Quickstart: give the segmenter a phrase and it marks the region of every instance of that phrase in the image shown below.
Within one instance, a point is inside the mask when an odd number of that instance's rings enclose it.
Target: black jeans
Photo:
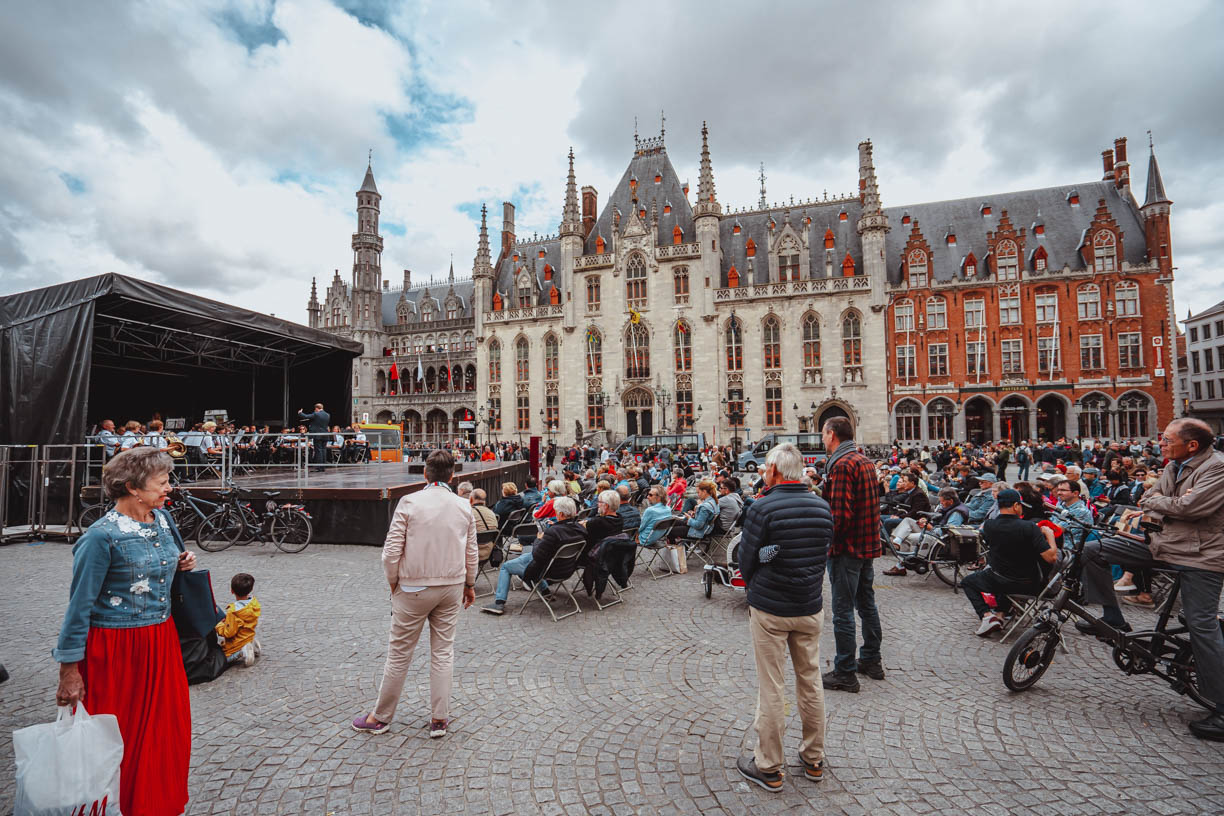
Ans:
[[[989,566],[981,570],[969,574],[962,579],[962,587],[979,618],[983,616],[991,609],[983,597],[983,593],[993,594],[996,601],[996,609],[1001,613],[1007,613],[1012,606],[1006,595],[1028,595],[1035,596],[1040,593],[1045,583],[1036,579],[1022,582],[1010,580],[994,572]]]

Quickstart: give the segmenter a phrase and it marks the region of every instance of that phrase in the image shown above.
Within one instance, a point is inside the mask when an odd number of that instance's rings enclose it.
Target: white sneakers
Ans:
[[[984,615],[976,632],[978,636],[986,636],[999,629],[1004,625],[1004,620],[1002,616],[995,612],[990,612]]]
[[[256,640],[252,640],[243,646],[240,650],[241,659],[245,667],[249,667],[253,665],[262,652],[259,642]]]
[[[1133,581],[1128,581],[1124,579],[1121,579],[1115,583],[1114,588],[1115,592],[1135,592],[1138,588],[1133,583]]]

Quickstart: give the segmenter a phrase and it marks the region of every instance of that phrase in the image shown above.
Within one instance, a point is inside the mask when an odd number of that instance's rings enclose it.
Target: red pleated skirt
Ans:
[[[191,744],[190,698],[176,626],[171,618],[159,624],[134,628],[90,628],[83,661],[80,665],[86,691],[84,703],[91,715],[114,714],[125,745],[120,780],[120,806],[123,816],[178,816],[184,812],[188,797],[187,787]]]

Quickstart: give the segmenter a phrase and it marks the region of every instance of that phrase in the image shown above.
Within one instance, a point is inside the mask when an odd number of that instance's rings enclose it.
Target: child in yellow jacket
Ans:
[[[237,573],[231,580],[231,590],[236,600],[227,606],[225,619],[216,625],[216,632],[220,637],[224,653],[230,662],[242,661],[245,666],[251,666],[262,652],[259,642],[255,637],[255,631],[261,611],[260,602],[251,595],[254,585],[254,578],[248,573]]]

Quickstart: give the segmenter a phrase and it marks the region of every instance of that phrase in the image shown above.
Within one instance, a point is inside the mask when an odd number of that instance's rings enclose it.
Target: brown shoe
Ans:
[[[809,763],[800,756],[800,762],[804,770],[804,774],[807,779],[816,782],[822,781],[823,777],[823,760],[818,763]]]
[[[1141,593],[1133,596],[1127,595],[1120,596],[1121,601],[1128,604],[1149,608],[1154,607],[1154,602],[1150,595],[1146,593]]]
[[[883,571],[882,574],[888,576],[907,576],[907,569],[899,565]]]

